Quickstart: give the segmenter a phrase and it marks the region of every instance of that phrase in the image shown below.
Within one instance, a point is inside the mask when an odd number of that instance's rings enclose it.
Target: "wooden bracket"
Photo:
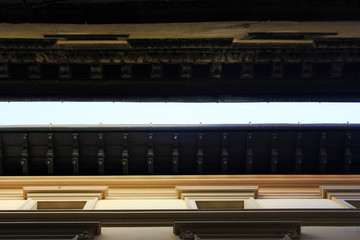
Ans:
[[[319,158],[319,165],[320,173],[324,173],[326,171],[327,159],[326,142],[326,133],[322,132],[320,136],[320,141]]]
[[[228,162],[229,164],[228,157],[229,153],[228,155],[227,145],[228,135],[227,133],[223,133],[222,136],[222,173],[225,174],[228,172]]]
[[[97,155],[98,173],[102,175],[104,174],[104,172],[105,157],[104,148],[104,138],[103,133],[99,133],[98,136],[98,151]]]
[[[173,148],[172,157],[173,173],[176,174],[178,173],[179,167],[179,137],[178,133],[174,133],[173,140]]]
[[[78,141],[78,135],[79,134],[75,133],[73,135],[73,148],[72,157],[73,173],[74,175],[78,175],[79,173],[79,158]]]
[[[272,173],[276,173],[278,169],[278,161],[279,163],[278,154],[278,137],[277,133],[272,133],[271,148],[271,171]]]
[[[198,143],[197,158],[197,170],[198,174],[202,174],[203,172],[204,157],[203,148],[203,135],[204,134],[200,133],[198,135]]]
[[[243,66],[242,78],[253,78],[253,64],[250,62],[245,62],[244,61]]]
[[[297,133],[296,137],[296,141],[295,158],[295,172],[297,173],[301,173],[303,159],[302,144],[302,133]]]
[[[48,150],[46,156],[46,166],[47,164],[48,175],[53,175],[54,173],[54,149],[53,151],[54,145],[54,138],[53,133],[49,133],[48,136]]]
[[[351,142],[352,136],[350,132],[346,133],[345,140],[344,159],[345,167],[344,169],[345,173],[350,173],[351,171],[352,159]]]
[[[148,148],[147,158],[148,172],[149,174],[153,174],[154,172],[154,159],[153,142],[153,133],[149,133]]]
[[[253,160],[253,135],[252,133],[248,133],[247,135],[246,148],[246,171],[247,173],[251,173],[252,172]]]
[[[121,163],[123,171],[123,174],[127,174],[129,173],[128,168],[129,155],[128,152],[128,134],[126,133],[124,133],[123,138],[123,143],[122,156]]]
[[[24,133],[23,135],[22,133],[22,151],[20,159],[20,164],[22,168],[22,171],[23,175],[28,175],[28,161],[29,157],[28,150],[28,134]]]

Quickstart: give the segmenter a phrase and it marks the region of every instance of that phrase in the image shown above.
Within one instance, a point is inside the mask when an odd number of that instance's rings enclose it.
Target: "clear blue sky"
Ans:
[[[228,124],[247,123],[250,121],[255,124],[261,123],[345,123],[348,121],[351,123],[360,123],[360,103],[155,103],[89,102],[0,102],[0,125],[49,124],[113,124],[151,124],[196,124],[200,122],[204,124]]]

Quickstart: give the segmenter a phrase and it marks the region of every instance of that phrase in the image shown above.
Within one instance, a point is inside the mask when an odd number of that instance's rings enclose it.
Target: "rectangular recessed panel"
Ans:
[[[197,204],[198,209],[244,209],[244,201],[196,201],[196,206]]]
[[[38,201],[37,204],[37,209],[40,210],[49,210],[56,209],[60,210],[63,209],[70,210],[83,209],[86,203],[86,201]]]

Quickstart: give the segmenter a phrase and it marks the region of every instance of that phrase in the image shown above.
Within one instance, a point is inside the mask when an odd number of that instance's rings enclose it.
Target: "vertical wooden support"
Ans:
[[[105,174],[104,173],[105,158],[104,147],[104,137],[103,133],[99,133],[98,136],[98,151],[97,155],[98,173],[101,175]]]
[[[211,78],[221,78],[222,68],[222,63],[213,63],[211,67]]]
[[[173,140],[173,146],[172,159],[173,173],[176,174],[178,173],[179,167],[179,138],[178,133],[174,133]]]
[[[153,175],[154,171],[154,158],[153,141],[153,133],[149,133],[148,151],[147,156],[148,173]]]
[[[246,171],[247,173],[251,173],[252,172],[253,162],[253,135],[252,133],[248,133],[247,135],[246,150]]]
[[[312,63],[310,62],[305,62],[303,63],[302,74],[302,78],[311,78],[312,76]]]
[[[0,63],[0,78],[9,78],[8,64],[6,63]]]
[[[126,79],[131,78],[132,74],[132,65],[130,64],[122,64],[121,67],[121,78],[122,78]]]
[[[62,79],[67,79],[71,78],[71,76],[70,65],[67,63],[63,64],[60,64],[59,67],[59,78]]]
[[[29,78],[38,79],[41,77],[40,65],[35,63],[36,64],[29,64],[28,68]]]
[[[191,64],[186,63],[182,63],[184,64],[181,64],[181,73],[180,71],[181,78],[191,78],[191,68],[192,70]]]
[[[228,135],[227,133],[223,133],[222,136],[222,173],[224,174],[228,173],[228,154],[229,156],[227,147],[228,139]]]
[[[203,133],[199,133],[198,136],[198,145],[197,156],[197,170],[198,174],[202,174],[203,172],[204,159],[203,146]]]
[[[2,139],[2,135],[0,132],[0,176],[4,175],[3,174],[3,154]]]
[[[72,157],[73,173],[74,175],[78,175],[79,173],[79,148],[78,150],[79,144],[78,139],[78,135],[77,133],[73,133],[73,148]]]
[[[320,136],[320,140],[319,157],[319,167],[320,173],[325,173],[326,169],[327,161],[326,141],[326,133],[322,132]]]
[[[277,62],[273,62],[272,67],[272,78],[282,78],[283,72],[283,63],[279,61],[275,61]]]
[[[155,79],[157,78],[161,78],[163,74],[162,69],[162,64],[158,63],[154,64],[152,64],[151,67],[151,75],[150,77]]]
[[[102,79],[103,77],[103,73],[102,75],[103,71],[102,66],[101,64],[91,64],[90,67],[90,79]]]
[[[22,173],[23,175],[27,175],[29,174],[28,169],[28,161],[29,157],[28,150],[28,134],[24,133],[23,135],[22,133],[22,151],[20,159],[20,164],[22,168]]]
[[[46,156],[46,163],[47,167],[48,175],[53,175],[54,173],[54,138],[53,133],[49,133],[48,136],[48,150]]]
[[[344,172],[346,173],[350,173],[351,171],[352,158],[351,143],[352,136],[351,133],[347,132],[345,138],[344,161],[345,166],[344,168]]]
[[[121,163],[123,171],[123,174],[127,174],[129,173],[128,168],[129,155],[128,152],[128,134],[126,133],[124,133],[123,137],[123,141],[122,158]]]
[[[243,65],[242,78],[253,78],[253,64],[250,62],[244,62]]]
[[[297,133],[296,140],[295,157],[295,172],[297,173],[301,173],[302,167],[303,156],[302,149],[302,133]]]
[[[278,160],[279,162],[278,155],[278,137],[277,133],[272,133],[271,148],[271,173],[276,173],[278,169]]]

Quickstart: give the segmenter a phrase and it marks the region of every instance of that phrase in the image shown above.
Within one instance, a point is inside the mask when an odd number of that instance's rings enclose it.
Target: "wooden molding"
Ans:
[[[360,175],[191,175],[173,176],[164,175],[160,176],[60,176],[12,176],[0,176],[0,189],[19,188],[33,186],[64,186],[107,186],[111,188],[173,188],[177,186],[259,186],[260,188],[264,186],[281,187],[288,187],[311,186],[315,187],[335,185],[360,186]]]
[[[241,196],[246,197],[252,197],[256,198],[258,194],[258,186],[176,186],[175,189],[176,189],[177,197],[180,199],[185,199],[185,197],[217,197],[215,196],[221,197],[225,197],[230,195],[227,194],[241,194]]]
[[[185,238],[182,237],[183,234],[191,235],[200,237],[200,239],[208,237],[216,239],[237,238],[237,239],[248,238],[268,238],[270,235],[279,238],[283,238],[287,235],[291,239],[300,239],[301,233],[301,225],[299,221],[175,221],[173,230],[174,234],[179,235],[181,239],[191,239],[191,237]]]
[[[358,209],[270,209],[245,209],[243,210],[184,210],[94,210],[48,211],[36,210],[38,211],[24,211],[14,210],[0,211],[0,221],[69,221],[74,220],[91,221],[95,219],[101,222],[101,225],[110,227],[119,226],[172,226],[174,221],[245,221],[300,221],[302,226],[360,226],[360,210]]]
[[[105,199],[108,194],[108,186],[35,186],[37,187],[32,186],[30,187],[23,187],[23,195],[25,200],[29,198],[38,199],[43,199],[63,197],[82,198],[93,198],[95,197],[99,199]]]

